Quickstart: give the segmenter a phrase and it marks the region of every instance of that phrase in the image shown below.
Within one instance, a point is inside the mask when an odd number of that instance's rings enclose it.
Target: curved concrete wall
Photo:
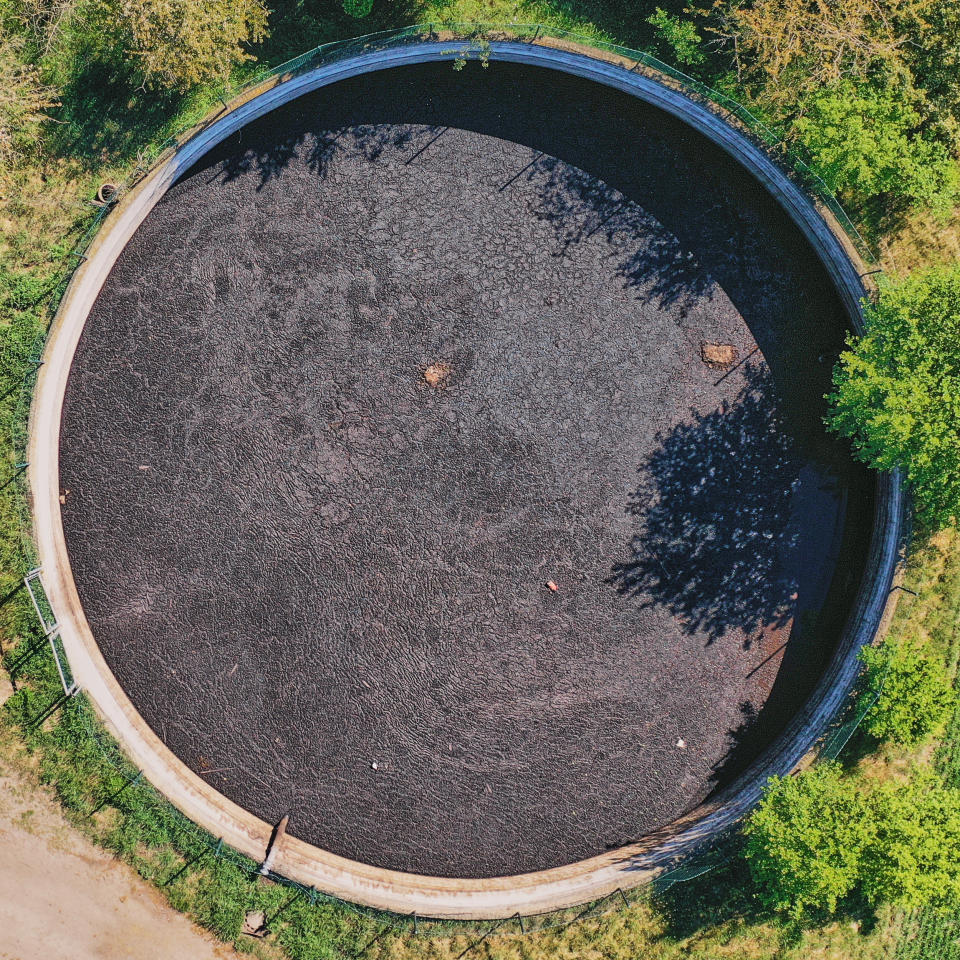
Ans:
[[[113,210],[72,280],[50,332],[34,395],[29,456],[36,540],[45,585],[74,675],[107,725],[144,776],[192,820],[252,858],[262,861],[272,828],[213,790],[171,753],[136,712],[102,657],[84,614],[73,579],[60,516],[58,454],[61,411],[71,363],[89,311],[123,247],[176,178],[219,142],[256,118],[302,94],[348,77],[401,65],[451,59],[451,43],[425,42],[365,54],[268,84],[207,123],[158,164]],[[857,674],[856,652],[878,634],[890,597],[902,525],[903,497],[897,474],[879,476],[876,518],[868,569],[834,660],[811,700],[785,733],[748,773],[722,794],[657,836],[579,863],[536,873],[480,880],[435,878],[394,872],[350,861],[287,836],[277,850],[272,865],[274,871],[338,897],[383,909],[429,917],[494,918],[543,912],[582,903],[650,880],[672,860],[691,851],[741,818],[757,801],[768,775],[788,773],[801,763],[845,699]],[[844,246],[809,199],[759,147],[715,113],[652,78],[578,52],[525,43],[492,42],[489,58],[550,68],[583,77],[630,93],[684,120],[731,154],[773,194],[808,238],[837,286],[855,327],[861,327],[862,281]]]

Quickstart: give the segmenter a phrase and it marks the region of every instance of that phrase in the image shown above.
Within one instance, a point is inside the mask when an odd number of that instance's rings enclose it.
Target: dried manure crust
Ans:
[[[809,696],[832,653],[862,574],[872,516],[873,485],[821,425],[832,363],[843,343],[846,316],[826,272],[785,213],[733,160],[681,123],[623,93],[560,74],[496,62],[455,73],[445,64],[400,68],[336,84],[275,111],[222,144],[169,191],[123,251],[88,320],[72,367],[61,431],[62,510],[73,572],[94,637],[138,710],[176,755],[225,795],[271,823],[290,811],[290,833],[332,852],[377,866],[440,876],[498,876],[568,864],[634,840],[687,812],[746,768]],[[703,343],[734,346],[739,364],[728,371],[702,361]]]

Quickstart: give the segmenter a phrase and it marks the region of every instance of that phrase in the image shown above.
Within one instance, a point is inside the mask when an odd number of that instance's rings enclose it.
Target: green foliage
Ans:
[[[761,899],[767,907],[790,914],[795,920],[818,911],[834,912],[839,902],[853,890],[860,875],[862,852],[871,839],[872,827],[865,798],[851,778],[844,777],[839,766],[833,763],[823,763],[796,777],[770,779],[763,800],[745,826],[747,843],[745,852]]]
[[[957,188],[957,167],[943,143],[926,139],[920,133],[921,116],[911,103],[915,99],[908,91],[854,84],[846,79],[813,93],[804,104],[804,112],[793,124],[792,132],[810,153],[816,170],[833,192],[853,192],[863,199],[888,194],[933,206],[946,207],[953,203]]]
[[[951,145],[955,153],[960,149],[960,4],[953,2],[938,2],[923,13],[924,29],[912,30],[910,43],[903,46],[903,53],[907,58],[917,86],[923,91],[923,102],[920,106],[926,122],[947,143]]]
[[[933,905],[916,910],[909,916],[901,937],[896,956],[905,960],[925,960],[934,956],[939,960],[960,960],[960,896],[952,904],[935,901]],[[960,707],[955,712],[947,729],[936,759],[935,768],[944,783],[956,792],[960,790]],[[949,576],[940,581],[953,588],[950,594],[953,603],[960,606],[960,592]],[[945,626],[956,635],[960,635],[960,617],[954,608],[950,624]],[[953,852],[954,858],[959,845],[954,839]]]
[[[660,47],[667,51],[666,58],[671,61],[683,65],[691,66],[703,63],[706,58],[701,48],[702,39],[693,22],[670,14],[658,6],[652,15],[647,18],[647,23],[654,27]]]
[[[120,40],[135,73],[145,86],[184,91],[199,84],[225,81],[235,67],[254,58],[246,48],[261,41],[266,37],[268,12],[260,0],[98,0],[99,23],[111,38]]]
[[[960,902],[960,790],[944,786],[932,773],[917,772],[909,781],[878,783],[847,775],[834,763],[823,763],[791,778],[771,778],[761,803],[746,825],[746,855],[762,902],[800,921],[818,913],[833,914],[843,899],[856,892],[875,906],[888,902],[905,908]]]
[[[943,906],[960,901],[960,790],[947,787],[931,773],[916,773],[910,781],[879,785],[870,796],[870,807],[876,830],[863,852],[861,868],[861,890],[872,904],[892,903],[904,908],[915,908],[928,905]]]
[[[34,66],[24,61],[23,53],[24,43],[19,37],[0,35],[0,186],[32,155],[40,142],[42,126],[47,117],[46,111],[57,104],[54,91],[40,79],[40,71]]]
[[[364,18],[369,15],[373,7],[373,0],[342,0],[343,10],[350,16],[356,18]]]
[[[931,0],[753,0],[749,3],[715,0],[708,13],[707,30],[726,57],[755,108],[810,149],[814,167],[833,190],[847,191],[859,202],[884,193],[901,201],[932,206],[941,216],[951,211],[958,185],[955,158],[960,141],[960,19],[957,4]]]
[[[864,699],[875,702],[863,720],[863,727],[872,737],[912,746],[942,731],[956,707],[957,701],[950,678],[942,664],[923,655],[916,643],[906,640],[897,643],[888,637],[879,647],[865,647],[859,656],[866,666],[866,687]]]
[[[932,524],[943,524],[960,513],[960,266],[919,272],[899,283],[884,282],[878,302],[866,309],[867,331],[861,338],[851,337],[834,372],[834,390],[828,397],[831,404],[827,425],[852,440],[855,454],[866,463],[882,471],[901,466],[921,514]]]

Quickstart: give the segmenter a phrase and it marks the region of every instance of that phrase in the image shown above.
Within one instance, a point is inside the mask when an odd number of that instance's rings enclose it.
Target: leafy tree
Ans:
[[[957,167],[943,143],[925,139],[919,132],[921,117],[911,104],[910,90],[857,84],[842,80],[811,95],[803,105],[805,111],[793,124],[793,134],[806,146],[813,158],[815,169],[833,191],[853,191],[865,198],[887,193],[941,207],[952,205],[957,186]]]
[[[658,6],[646,22],[654,27],[660,46],[669,51],[669,58],[679,64],[693,66],[704,62],[705,56],[701,48],[702,39],[694,23],[668,13]]]
[[[745,852],[761,899],[767,906],[799,919],[812,912],[834,911],[839,901],[852,891],[860,875],[862,852],[870,841],[873,828],[865,798],[853,779],[843,777],[840,767],[833,763],[823,763],[795,777],[771,778],[761,803],[751,816],[745,828],[747,843]]]
[[[833,913],[844,898],[857,890],[870,904],[892,903],[905,908],[956,903],[960,897],[960,790],[944,786],[931,771],[916,771],[910,780],[884,783],[844,774],[836,763],[817,765],[792,778],[771,778],[762,801],[746,823],[746,854],[760,897],[765,904],[800,921],[815,913]]]
[[[182,91],[200,83],[225,80],[235,66],[255,58],[246,49],[249,45],[261,42],[267,35],[268,11],[260,0],[99,0],[99,12],[105,25],[125,38],[127,56],[135,65],[144,85]]]
[[[901,48],[912,39],[925,14],[939,0],[757,0],[750,4],[716,0],[708,29],[717,36],[720,44],[730,50],[741,79],[760,81],[765,99],[773,103],[785,103],[789,108],[806,95],[846,79],[864,81],[879,76],[902,77],[907,73]]]
[[[861,887],[867,899],[874,904],[889,902],[908,909],[932,904],[941,906],[960,902],[960,791],[945,786],[931,772],[915,772],[910,781],[884,784],[875,788],[869,800],[877,830],[863,852]]]
[[[922,515],[928,522],[941,524],[960,514],[960,266],[916,272],[902,282],[883,282],[878,303],[866,307],[867,331],[861,338],[851,336],[834,372],[834,391],[827,396],[832,406],[826,421],[834,431],[852,440],[855,453],[864,462],[882,471],[901,467]]]
[[[866,666],[866,689],[864,697],[869,701],[877,700],[864,718],[864,729],[875,738],[908,745],[916,744],[943,729],[956,706],[956,698],[950,678],[941,664],[923,656],[915,642],[905,640],[897,643],[888,638],[878,647],[865,647],[859,656]]]
[[[960,4],[952,2],[941,2],[925,13],[923,28],[911,32],[912,42],[904,46],[903,51],[909,62],[917,87],[923,90],[924,100],[918,107],[923,113],[925,121],[938,136],[951,145],[955,153],[960,151]]]
[[[349,15],[358,19],[363,18],[369,15],[373,6],[373,0],[342,0],[343,9]]]

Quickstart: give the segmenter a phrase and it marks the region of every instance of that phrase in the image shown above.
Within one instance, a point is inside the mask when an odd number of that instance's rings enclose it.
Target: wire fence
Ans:
[[[540,24],[426,23],[325,44],[280,65],[257,70],[240,85],[225,85],[219,94],[226,112],[229,103],[250,95],[267,82],[364,54],[428,40],[451,44],[445,51],[453,62],[488,57],[490,43],[504,41],[544,44],[564,44],[620,62],[624,70],[643,71],[681,90],[733,120],[776,158],[784,169],[832,214],[862,258],[873,263],[874,256],[846,213],[809,165],[743,105],[644,52]],[[116,785],[86,812],[92,817],[105,807],[135,798],[140,810],[179,853],[182,861],[166,876],[151,877],[160,887],[178,882],[206,858],[228,863],[252,879],[260,875],[260,865],[195,825],[152,787],[101,725],[85,695],[68,681],[69,667],[55,638],[49,643],[65,692],[29,719],[27,726],[41,727],[59,707],[62,742],[67,750],[94,747]],[[651,884],[629,890],[617,890],[592,904],[536,916],[514,916],[486,923],[450,921],[386,913],[346,902],[271,872],[269,878],[316,906],[330,905],[365,922],[373,929],[426,937],[469,937],[472,949],[494,936],[553,930],[665,896],[670,891],[730,864],[739,854],[737,834],[729,831],[691,857],[674,864]],[[38,580],[26,481],[28,417],[36,375],[42,364],[45,334],[39,334],[25,360],[11,419],[11,442],[15,460],[14,473],[7,482],[14,487],[24,574]],[[197,124],[193,123],[142,152],[128,177],[105,199],[100,199],[50,288],[50,312],[56,311],[75,269],[82,264],[97,233],[117,202]],[[821,759],[833,759],[845,748],[879,694],[869,702],[850,707],[821,743],[818,754]],[[42,640],[18,660],[17,668],[44,647]],[[45,636],[52,636],[44,621]]]
[[[88,757],[91,746],[102,763],[104,795],[83,812],[90,818],[109,806],[135,807],[140,824],[149,823],[148,833],[175,848],[183,862],[148,878],[162,888],[182,879],[205,859],[229,864],[253,881],[261,876],[292,890],[315,906],[335,906],[341,914],[364,922],[380,931],[407,936],[444,938],[463,937],[481,942],[495,935],[521,934],[562,929],[584,920],[644,904],[656,906],[676,889],[717,871],[740,859],[741,839],[734,827],[699,846],[692,854],[679,858],[650,883],[628,889],[618,889],[593,903],[531,916],[512,915],[495,921],[458,921],[387,912],[352,903],[303,885],[272,870],[264,874],[261,865],[191,821],[145,779],[143,772],[130,762],[115,739],[104,729],[85,693],[75,687],[39,706],[24,725],[32,730],[47,722],[59,708],[56,748],[66,757]],[[837,759],[879,698],[883,683],[868,697],[852,696],[843,714],[821,740],[816,752],[816,761]]]

